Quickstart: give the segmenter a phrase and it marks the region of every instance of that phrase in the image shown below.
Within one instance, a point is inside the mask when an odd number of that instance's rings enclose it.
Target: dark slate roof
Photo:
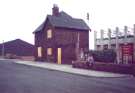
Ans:
[[[83,21],[85,20],[73,18],[69,15],[62,11],[63,12],[60,12],[58,16],[51,15],[47,15],[47,16],[46,20],[33,32],[43,31],[42,30],[47,19],[49,20],[51,24],[55,27],[70,28],[71,29],[86,30],[90,30],[90,29],[86,23]]]

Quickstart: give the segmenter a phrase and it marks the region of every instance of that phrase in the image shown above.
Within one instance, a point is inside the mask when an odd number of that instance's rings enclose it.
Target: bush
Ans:
[[[116,59],[116,52],[114,50],[108,49],[109,50],[97,51],[89,51],[91,52],[93,56],[95,61],[100,62],[109,62],[114,63]]]

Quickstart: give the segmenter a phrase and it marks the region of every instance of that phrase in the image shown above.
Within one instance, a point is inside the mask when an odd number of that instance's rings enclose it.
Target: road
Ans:
[[[1,59],[0,64],[0,93],[135,93],[135,77],[130,77],[112,78],[99,78],[89,77],[71,74],[58,71],[50,70],[42,68],[35,67],[24,65],[18,64],[8,61],[2,61]]]

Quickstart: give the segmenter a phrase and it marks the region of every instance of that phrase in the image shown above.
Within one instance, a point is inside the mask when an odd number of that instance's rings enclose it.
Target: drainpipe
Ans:
[[[76,56],[77,60],[80,60],[79,54],[80,56],[79,51],[80,48],[79,47],[80,36],[79,32],[78,31],[77,36],[76,49]]]

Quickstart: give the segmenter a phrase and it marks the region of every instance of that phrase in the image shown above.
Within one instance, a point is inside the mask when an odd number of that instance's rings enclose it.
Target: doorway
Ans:
[[[62,62],[61,63],[62,59],[61,61],[62,57],[62,50],[63,49],[59,48],[57,50],[58,55],[57,53],[57,60],[58,64],[61,64]]]

